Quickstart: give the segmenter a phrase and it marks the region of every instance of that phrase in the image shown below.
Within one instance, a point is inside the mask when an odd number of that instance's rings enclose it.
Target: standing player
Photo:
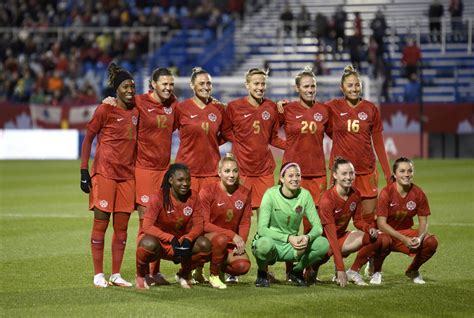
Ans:
[[[149,287],[144,277],[149,274],[149,263],[159,258],[181,263],[181,268],[175,277],[182,288],[191,288],[190,275],[192,268],[203,265],[208,258],[211,251],[211,245],[209,240],[203,236],[203,224],[201,204],[197,194],[191,192],[191,178],[188,168],[184,165],[176,163],[170,166],[163,179],[160,192],[151,196],[149,204],[145,214],[143,225],[143,232],[140,236],[136,254],[136,265],[137,269],[136,288],[141,289],[148,289]]]
[[[428,217],[430,214],[430,209],[426,196],[420,187],[413,184],[414,168],[413,162],[407,158],[401,157],[396,160],[393,166],[393,178],[395,182],[386,186],[381,192],[379,198],[377,206],[377,222],[379,229],[391,236],[392,240],[390,247],[390,251],[400,252],[415,258],[404,273],[417,284],[426,284],[419,272],[419,268],[435,254],[438,244],[437,237],[428,233]],[[417,215],[419,225],[417,230],[412,228],[414,224],[413,219]],[[381,273],[375,272],[372,279],[381,279]]]
[[[132,286],[119,275],[126,244],[128,223],[131,214],[134,210],[134,199],[135,187],[134,174],[135,152],[137,135],[138,111],[134,106],[135,84],[131,74],[112,63],[108,67],[109,83],[116,93],[117,97],[117,106],[105,104],[99,105],[87,127],[87,132],[82,146],[81,165],[81,188],[84,192],[89,193],[89,208],[94,211],[94,220],[91,238],[91,247],[95,273],[93,282],[96,287],[103,288],[112,285],[128,287]],[[112,274],[107,284],[103,269],[104,239],[111,213],[113,216],[113,223],[114,233],[112,239]],[[92,180],[88,170],[88,163],[90,155],[92,142],[96,134],[98,138],[95,157],[92,168]]]
[[[229,128],[232,133],[233,151],[239,164],[241,181],[252,192],[252,209],[258,209],[263,195],[266,190],[274,185],[274,176],[275,162],[269,146],[270,144],[281,149],[285,149],[285,141],[278,137],[278,116],[276,104],[270,100],[265,98],[267,73],[261,69],[253,68],[246,73],[246,87],[248,91],[248,96],[230,102],[226,108],[227,120],[225,124],[226,129],[225,134]]]
[[[177,107],[177,115],[176,119],[180,137],[180,144],[175,162],[185,163],[189,168],[191,173],[193,192],[194,190],[197,194],[203,185],[217,181],[218,177],[216,173],[219,160],[220,160],[219,145],[224,142],[221,133],[221,126],[225,115],[223,105],[215,102],[211,96],[212,88],[212,79],[208,72],[199,67],[195,67],[192,71],[190,86],[194,93],[193,97],[184,101],[179,103]]]
[[[312,266],[317,274],[319,266],[326,262],[332,254],[333,256],[336,269],[336,281],[341,287],[345,286],[348,280],[353,282],[357,285],[367,285],[363,280],[359,272],[362,265],[366,263],[368,258],[374,257],[375,261],[375,268],[377,272],[381,272],[383,257],[388,254],[388,250],[390,243],[390,237],[385,234],[379,233],[374,222],[368,223],[362,218],[361,211],[361,200],[360,193],[352,187],[355,177],[354,167],[350,162],[338,156],[334,161],[332,172],[335,185],[325,193],[321,199],[318,212],[322,223],[324,227],[324,236],[328,239],[331,248],[326,258]],[[346,273],[343,258],[358,250],[357,256],[351,268]],[[356,230],[347,231],[347,227],[352,217]],[[382,282],[371,281],[371,283],[379,284]]]
[[[290,162],[282,166],[280,174],[280,181],[281,185],[272,187],[266,191],[263,197],[258,222],[258,230],[252,243],[253,253],[257,261],[258,271],[256,283],[256,287],[270,287],[267,272],[268,265],[280,261],[298,262],[287,275],[293,282],[300,286],[307,286],[302,272],[307,266],[323,259],[328,249],[328,241],[321,236],[322,228],[313,201],[309,192],[301,187],[301,172],[298,164]],[[310,232],[305,235],[298,235],[303,215],[307,217],[312,227]]]
[[[224,289],[226,286],[218,275],[221,273],[227,273],[235,277],[246,274],[250,268],[250,261],[245,249],[245,245],[247,240],[251,222],[251,215],[252,211],[250,190],[239,184],[239,170],[237,162],[231,153],[227,153],[219,162],[218,173],[221,181],[203,187],[200,193],[203,209],[205,237],[211,240],[212,252],[209,282],[215,288]]]

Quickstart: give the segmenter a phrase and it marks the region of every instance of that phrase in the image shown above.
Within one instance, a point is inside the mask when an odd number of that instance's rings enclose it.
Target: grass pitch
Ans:
[[[79,161],[0,161],[0,217],[1,249],[0,262],[1,284],[1,316],[8,317],[39,316],[43,317],[56,316],[126,316],[207,317],[287,317],[316,316],[359,317],[365,316],[390,317],[472,317],[474,313],[473,239],[474,235],[474,160],[417,160],[415,182],[424,189],[428,197],[432,213],[429,231],[437,235],[440,243],[436,255],[421,269],[427,284],[422,286],[413,285],[403,274],[411,259],[401,254],[390,254],[384,265],[384,283],[380,286],[359,286],[337,287],[329,282],[333,274],[332,260],[321,268],[320,277],[324,283],[308,288],[299,288],[287,283],[275,284],[265,290],[254,287],[256,268],[254,261],[250,273],[240,278],[240,282],[223,290],[215,290],[207,286],[196,286],[190,290],[183,290],[172,280],[178,266],[166,261],[162,262],[162,272],[174,284],[145,291],[120,288],[94,289],[92,283],[93,271],[89,242],[93,215],[87,211],[87,197],[79,188]],[[122,276],[134,282],[135,244],[138,222],[135,213],[130,222],[128,243],[122,269]],[[106,239],[105,270],[110,271],[110,242],[112,230],[110,226]],[[272,267],[278,278],[284,278],[284,264],[280,263]],[[346,265],[353,261],[353,256],[346,260]],[[255,219],[250,234],[255,232]]]

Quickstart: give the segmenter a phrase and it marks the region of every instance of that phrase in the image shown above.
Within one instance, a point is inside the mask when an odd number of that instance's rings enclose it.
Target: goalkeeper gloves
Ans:
[[[91,179],[89,173],[88,169],[82,169],[80,170],[81,174],[81,182],[80,186],[82,191],[86,193],[90,193],[90,190],[92,187]]]

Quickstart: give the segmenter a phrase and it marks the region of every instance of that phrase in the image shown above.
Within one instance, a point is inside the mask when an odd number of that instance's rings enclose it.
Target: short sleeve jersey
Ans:
[[[425,194],[419,187],[413,184],[405,197],[402,197],[398,192],[396,183],[392,183],[384,188],[380,193],[377,204],[377,208],[376,212],[377,216],[383,216],[387,218],[387,223],[396,230],[410,229],[414,224],[413,219],[415,215],[422,216],[428,216],[431,214],[428,202]]]
[[[301,188],[296,196],[292,198],[287,198],[281,192],[279,185],[269,188],[264,194],[260,208],[258,223],[258,235],[270,237],[275,240],[286,243],[289,235],[297,235],[300,227],[303,215],[307,217],[312,227],[308,234],[312,240],[321,235],[322,231],[322,227],[312,197],[308,190]]]
[[[252,210],[250,190],[241,185],[230,196],[221,188],[220,181],[206,185],[200,192],[200,196],[203,209],[204,224],[205,232],[216,232],[225,234],[231,240],[237,234],[247,241],[250,226]]]
[[[229,103],[226,109],[227,116],[233,135],[233,152],[239,163],[239,167],[240,171],[243,176],[261,176],[273,174],[275,167],[275,162],[269,146],[274,138],[278,137],[278,129],[279,125],[276,104],[270,100],[265,99],[263,103],[257,107],[255,107],[249,103],[247,97],[243,97]]]
[[[197,195],[193,195],[186,200],[186,202],[181,202],[177,200],[170,194],[173,205],[173,210],[165,210],[163,207],[163,197],[161,192],[150,197],[150,203],[144,215],[143,228],[143,232],[156,237],[165,242],[170,242],[175,237],[179,239],[184,236],[192,240],[194,240],[203,233],[203,224],[201,203]]]
[[[140,118],[138,127],[137,154],[136,166],[142,168],[152,170],[166,170],[169,164],[171,153],[172,135],[174,128],[175,107],[177,103],[175,98],[173,97],[169,104],[164,105],[158,102],[152,97],[152,92],[135,97],[136,106],[140,114]]]
[[[177,105],[177,124],[179,128],[180,144],[175,162],[183,163],[188,166],[193,177],[217,176],[218,161],[220,160],[219,146],[220,132],[224,114],[224,108],[221,104],[217,104],[212,102],[208,103],[206,107],[202,109],[191,99],[187,99]]]
[[[376,167],[374,150],[372,146],[372,134],[383,131],[383,126],[379,110],[374,104],[366,100],[361,100],[356,107],[349,106],[344,98],[330,100],[327,104],[331,112],[331,120],[333,144],[330,159],[331,166],[334,159],[339,156],[351,161],[354,166],[356,174],[367,174],[373,172]]]
[[[283,158],[283,162],[295,162],[300,165],[303,176],[313,177],[326,175],[325,160],[323,144],[324,133],[328,124],[329,116],[329,112],[327,108],[324,104],[317,102],[310,108],[305,107],[297,100],[286,105],[283,114],[281,114],[283,124],[286,135],[286,147]]]
[[[134,179],[134,170],[136,155],[137,127],[139,115],[138,111],[135,107],[131,109],[125,109],[107,104],[102,104],[97,107],[91,120],[87,125],[87,129],[97,136],[97,143],[95,156],[92,168],[92,175],[99,174],[107,178],[117,180],[127,180]]]

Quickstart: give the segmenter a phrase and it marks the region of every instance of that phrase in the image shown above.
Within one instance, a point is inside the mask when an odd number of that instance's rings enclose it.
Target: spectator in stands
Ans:
[[[345,42],[345,24],[347,20],[347,14],[344,10],[343,5],[338,5],[334,14],[333,15],[332,19],[333,27],[333,33],[335,41],[335,47],[337,52],[341,52],[343,50]]]
[[[409,80],[404,86],[404,102],[411,103],[417,103],[420,101],[421,91],[421,87],[416,73],[411,73],[413,74],[410,74]]]
[[[306,32],[309,30],[310,26],[311,19],[311,15],[306,6],[301,4],[300,11],[297,16],[297,34],[298,38],[305,36]]]
[[[441,24],[441,20],[444,14],[444,8],[442,4],[441,4],[439,0],[433,0],[429,7],[428,15],[429,19],[430,37],[432,42],[440,42]]]
[[[348,48],[349,48],[351,64],[357,69],[360,70],[361,56],[363,45],[362,38],[358,36],[354,35],[349,37],[348,38]]]
[[[316,37],[318,41],[319,51],[322,52],[326,52],[326,45],[328,41],[329,37],[329,22],[327,17],[322,13],[318,12],[315,18],[315,37]]]
[[[284,10],[281,14],[280,17],[281,22],[282,20],[283,28],[284,32],[287,37],[291,35],[292,27],[292,25],[294,17],[290,7],[288,3],[287,3]]]
[[[451,25],[453,36],[453,41],[461,41],[463,38],[463,25],[462,18],[464,6],[462,0],[450,0],[449,10],[451,17]]]
[[[379,8],[376,13],[374,19],[370,22],[370,27],[372,31],[372,35],[374,39],[378,45],[379,51],[380,49],[382,53],[382,55],[385,50],[384,45],[384,40],[386,33],[387,26],[384,14],[382,10],[382,8]]]
[[[379,45],[375,39],[372,35],[369,40],[368,51],[368,60],[370,68],[369,72],[371,77],[375,78],[380,73],[383,66],[383,45]]]
[[[418,68],[421,63],[421,59],[422,57],[420,48],[418,47],[416,43],[412,38],[408,38],[405,46],[402,51],[402,58],[401,62],[405,70],[405,77],[410,78],[412,73],[418,74]]]
[[[354,17],[353,26],[354,36],[358,37],[362,39],[363,38],[362,27],[362,19],[360,15],[360,12],[356,12],[354,13]]]

